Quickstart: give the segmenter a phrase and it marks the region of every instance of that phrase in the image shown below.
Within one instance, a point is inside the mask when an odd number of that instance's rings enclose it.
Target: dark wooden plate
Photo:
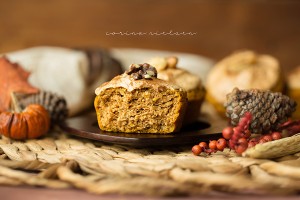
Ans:
[[[213,122],[207,119],[201,118],[196,122],[192,124],[183,127],[180,132],[172,134],[150,134],[124,133],[108,132],[100,130],[97,123],[96,114],[92,112],[80,116],[67,119],[64,123],[60,125],[62,129],[70,134],[80,137],[85,138],[91,139],[108,143],[120,144],[138,147],[156,146],[165,145],[176,145],[195,144],[201,141],[206,141],[219,138],[221,135],[222,128],[226,127],[226,122],[224,121]]]

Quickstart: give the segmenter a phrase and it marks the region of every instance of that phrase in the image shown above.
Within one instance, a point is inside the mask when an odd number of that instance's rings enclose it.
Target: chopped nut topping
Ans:
[[[129,69],[130,70],[126,71],[126,74],[130,75],[136,80],[143,79],[148,79],[157,78],[157,72],[156,68],[150,65],[150,64],[145,63],[143,64],[132,64]]]

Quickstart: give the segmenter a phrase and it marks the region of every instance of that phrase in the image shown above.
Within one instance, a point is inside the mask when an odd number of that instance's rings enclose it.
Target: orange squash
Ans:
[[[38,104],[31,104],[26,107],[22,112],[4,112],[0,113],[0,134],[13,139],[30,139],[37,138],[47,133],[50,127],[50,118],[47,110],[42,106]]]

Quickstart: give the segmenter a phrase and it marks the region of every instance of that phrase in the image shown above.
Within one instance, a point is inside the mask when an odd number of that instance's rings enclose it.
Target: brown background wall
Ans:
[[[37,45],[54,45],[70,47],[134,47],[180,51],[201,54],[215,59],[219,59],[238,49],[245,48],[250,48],[262,53],[269,53],[279,58],[286,71],[295,66],[300,64],[300,1],[286,1],[282,0],[266,1],[208,1],[187,0],[183,1],[161,0],[146,0],[142,1],[134,0],[30,0],[23,1],[10,0],[0,0],[0,53]],[[171,31],[198,32],[193,36],[107,36],[105,32],[124,32],[129,31],[141,32]]]

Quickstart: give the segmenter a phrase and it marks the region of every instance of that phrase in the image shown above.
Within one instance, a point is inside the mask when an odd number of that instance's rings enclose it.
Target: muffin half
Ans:
[[[187,101],[186,92],[178,86],[157,78],[157,72],[155,68],[146,63],[138,65],[136,64],[131,65],[130,69],[123,74],[114,78],[109,82],[103,84],[95,90],[96,96],[94,103],[97,115],[97,118],[100,129],[108,131],[131,133],[147,133],[166,134],[178,131],[180,130],[186,107]]]

